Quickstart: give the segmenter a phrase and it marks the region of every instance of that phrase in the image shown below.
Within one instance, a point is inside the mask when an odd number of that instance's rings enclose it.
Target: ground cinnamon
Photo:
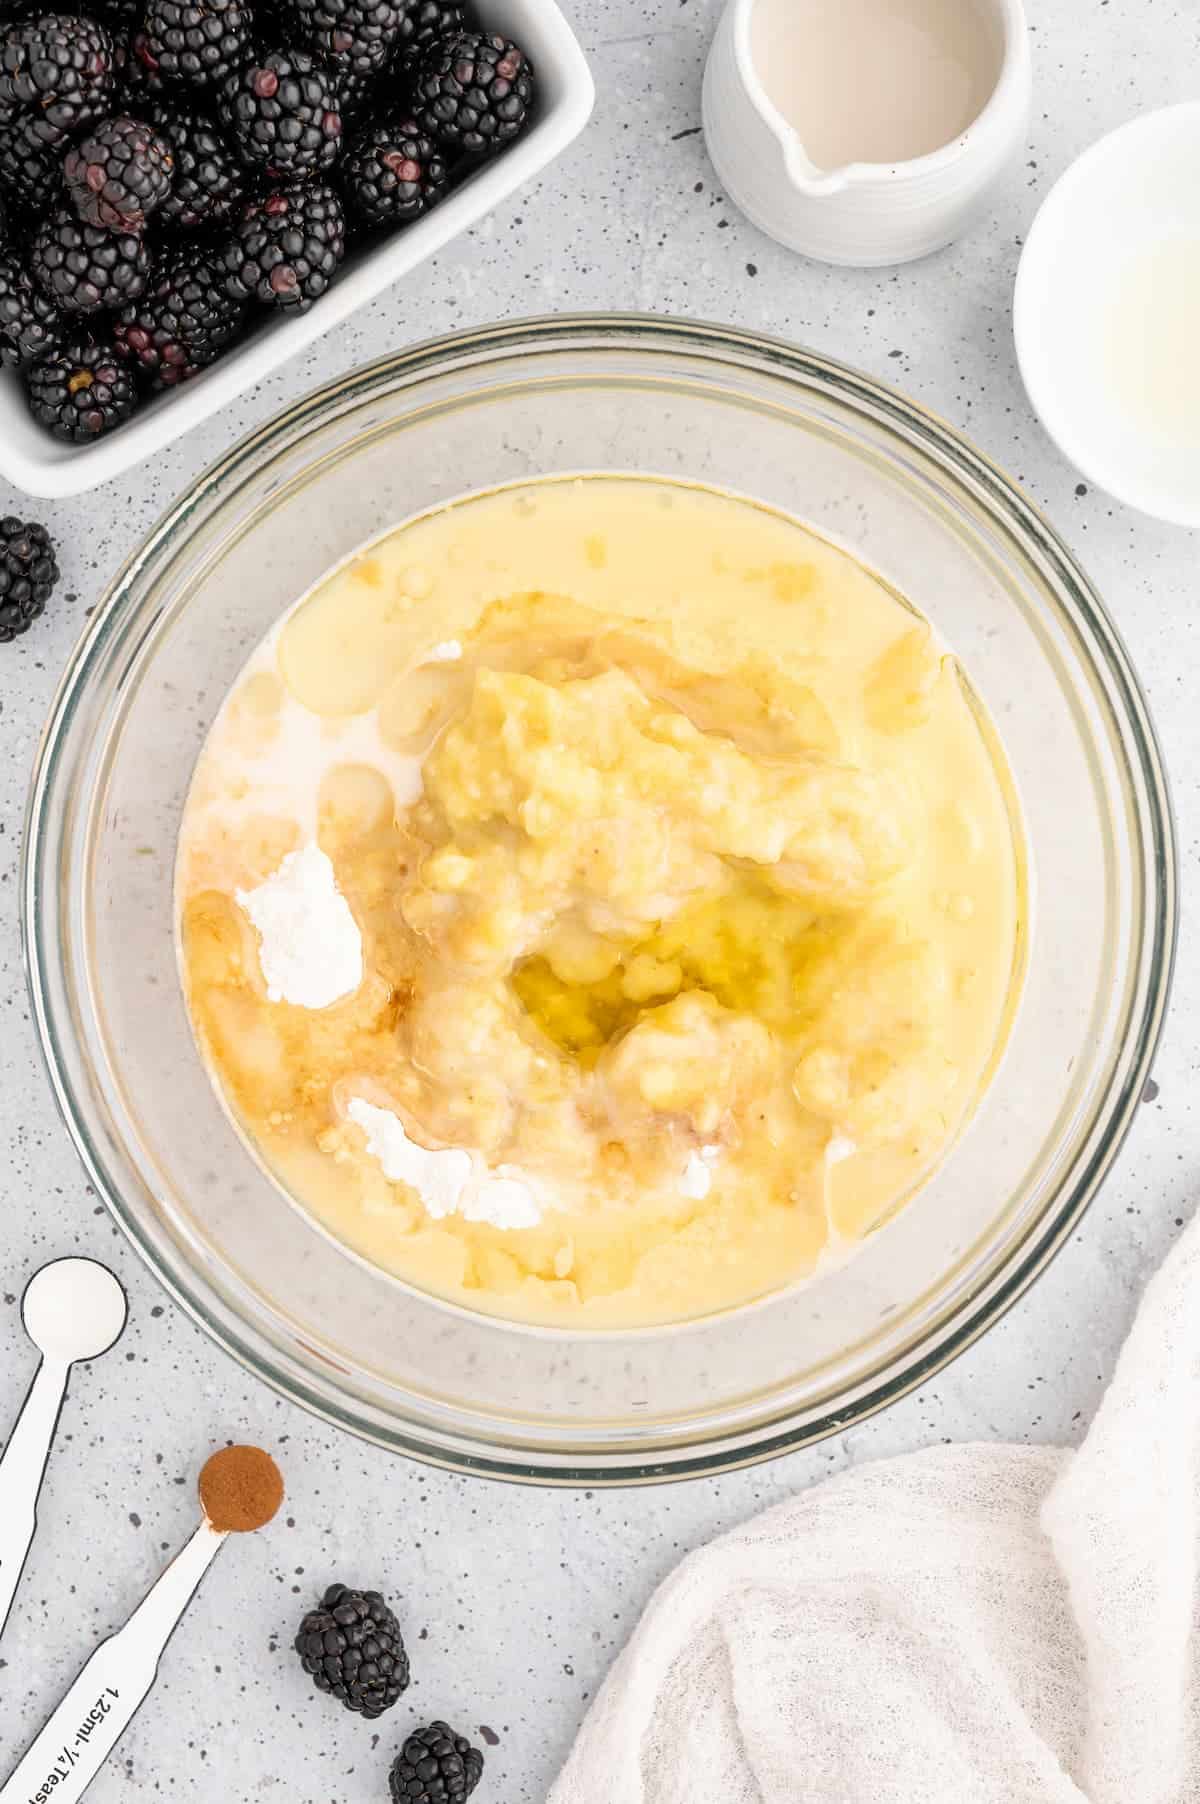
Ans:
[[[284,1489],[282,1476],[274,1460],[263,1450],[253,1446],[239,1445],[223,1449],[211,1456],[202,1469],[199,1479],[200,1500],[209,1523],[218,1531],[248,1532],[264,1526],[276,1513],[283,1499]]]

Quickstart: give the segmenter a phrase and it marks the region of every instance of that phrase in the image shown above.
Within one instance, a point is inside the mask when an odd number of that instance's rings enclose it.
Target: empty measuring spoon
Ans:
[[[213,1455],[199,1477],[204,1520],[130,1616],[125,1625],[97,1647],[12,1774],[0,1789],[0,1804],[43,1804],[52,1796],[55,1804],[77,1804],[152,1686],[165,1645],[208,1568],[232,1531],[250,1531],[265,1525],[275,1514],[283,1498],[283,1481],[275,1462],[261,1448],[232,1446]]]
[[[36,1528],[37,1503],[72,1364],[104,1354],[122,1334],[127,1316],[127,1299],[121,1284],[107,1267],[91,1259],[72,1257],[46,1263],[29,1281],[22,1300],[22,1316],[27,1333],[43,1357],[0,1462],[0,1634],[4,1628]]]

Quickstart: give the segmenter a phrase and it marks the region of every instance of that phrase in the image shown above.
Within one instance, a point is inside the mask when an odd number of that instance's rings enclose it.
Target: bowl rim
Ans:
[[[330,1424],[438,1467],[524,1483],[600,1487],[649,1484],[740,1469],[842,1432],[918,1387],[969,1347],[1013,1306],[1071,1236],[1110,1169],[1136,1116],[1164,1024],[1174,968],[1178,925],[1177,840],[1166,770],[1154,726],[1120,634],[1087,577],[1053,526],[997,464],[939,416],[873,377],[777,337],[701,321],[628,312],[542,315],[429,339],[317,386],[242,438],[184,490],[114,577],[66,666],[39,743],[27,805],[20,875],[22,939],[31,1010],[56,1103],[94,1189],[143,1261],[190,1318],[251,1374]],[[886,1375],[870,1374],[846,1406],[824,1405],[817,1419],[798,1423],[779,1416],[731,1432],[719,1423],[704,1440],[681,1446],[675,1436],[655,1447],[594,1446],[585,1452],[482,1441],[463,1430],[432,1436],[420,1424],[386,1423],[342,1390],[334,1401],[279,1355],[272,1341],[224,1305],[215,1309],[203,1274],[165,1270],[148,1234],[108,1173],[77,1100],[45,979],[56,963],[55,905],[41,906],[56,864],[46,857],[47,800],[57,784],[65,733],[85,691],[94,658],[136,603],[130,590],[202,504],[260,464],[270,447],[288,445],[380,386],[411,388],[425,375],[493,364],[508,354],[585,348],[689,354],[818,386],[951,464],[982,495],[989,510],[1049,571],[1088,631],[1087,659],[1107,680],[1111,705],[1128,731],[1127,766],[1141,786],[1138,841],[1147,878],[1136,988],[1145,989],[1106,1097],[1107,1126],[1088,1137],[1070,1194],[1058,1192],[1016,1247],[1011,1261],[982,1280],[930,1339],[909,1349]]]

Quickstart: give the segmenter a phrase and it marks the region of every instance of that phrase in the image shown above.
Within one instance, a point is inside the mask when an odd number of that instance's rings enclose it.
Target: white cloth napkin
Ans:
[[[1197,1616],[1197,1550],[1200,1525],[1200,1218],[1151,1282],[1091,1431],[1078,1452],[988,1444],[941,1448],[865,1466],[821,1484],[690,1556],[659,1590],[593,1706],[548,1804],[1196,1804],[1200,1797],[1200,1640]]]

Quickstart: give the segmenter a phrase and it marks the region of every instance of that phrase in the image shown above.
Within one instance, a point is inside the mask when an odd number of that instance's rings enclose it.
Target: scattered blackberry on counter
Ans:
[[[29,252],[29,265],[35,280],[63,311],[89,313],[106,308],[116,308],[139,296],[146,288],[151,266],[150,254],[141,236],[131,232],[112,233],[80,221],[68,206],[51,214],[34,233]]]
[[[222,277],[206,253],[180,248],[167,260],[144,295],[117,313],[113,326],[113,348],[154,390],[176,386],[215,361],[237,334],[245,309],[228,294]]]
[[[484,1762],[482,1753],[440,1720],[410,1735],[392,1765],[389,1776],[389,1786],[393,1804],[460,1804],[474,1791],[482,1776]]]
[[[64,13],[49,13],[9,26],[0,39],[0,125],[13,126],[24,116],[38,140],[49,145],[64,142],[68,136],[103,116],[112,89],[114,46],[109,32],[92,18]]]
[[[29,366],[25,374],[29,404],[35,419],[58,438],[75,443],[89,443],[132,415],[138,399],[133,376],[120,365],[110,346],[82,341],[50,354]]]
[[[46,529],[37,523],[26,524],[13,517],[0,518],[0,643],[7,643],[23,634],[42,613],[59,576],[54,550]]]
[[[158,129],[171,145],[174,156],[174,179],[171,189],[159,211],[160,221],[185,232],[229,220],[244,197],[245,177],[227,141],[210,117],[190,107],[171,104],[155,107],[151,116]]]
[[[63,336],[64,322],[56,305],[37,288],[24,267],[16,247],[8,246],[0,250],[0,364],[23,366],[55,348]]]
[[[327,1589],[319,1606],[304,1615],[294,1645],[305,1671],[312,1677],[317,1688],[338,1698],[346,1707],[374,1719],[393,1706],[409,1683],[409,1664],[397,1618],[377,1591],[362,1592],[336,1583]]]
[[[112,231],[139,232],[144,228],[147,216],[162,204],[171,191],[175,160],[170,144],[149,125],[129,117],[116,117],[103,122],[67,152],[63,168],[66,184],[77,213],[84,222]]]
[[[523,52],[506,38],[462,31],[435,42],[421,60],[415,80],[414,112],[421,129],[446,147],[477,156],[491,152],[517,136],[525,124],[533,101],[533,73]]]
[[[433,140],[423,135],[414,121],[410,119],[391,124],[370,125],[348,148],[340,173],[341,186],[355,212],[370,225],[398,224],[416,219],[443,196],[449,176],[445,157]]]
[[[405,69],[414,74],[421,59],[436,40],[443,39],[467,29],[468,21],[464,8],[447,0],[413,0],[402,19],[398,41],[399,54]]]
[[[342,125],[336,80],[332,72],[305,51],[273,51],[259,61],[248,64],[223,85],[219,98],[220,118],[243,160],[251,167],[284,176],[323,172],[335,161],[341,147]]]
[[[292,182],[246,207],[235,238],[220,255],[228,292],[236,299],[298,312],[305,311],[324,293],[345,252],[345,220],[339,196],[325,182]]]
[[[136,41],[136,53],[152,72],[164,79],[201,87],[226,80],[252,51],[252,13],[242,0],[146,0],[143,32]]]

